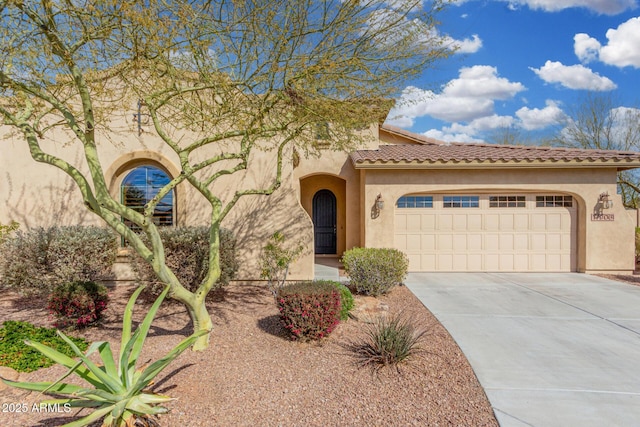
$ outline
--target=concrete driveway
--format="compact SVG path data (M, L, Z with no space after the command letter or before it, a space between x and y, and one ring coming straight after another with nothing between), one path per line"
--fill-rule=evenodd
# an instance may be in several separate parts
M442 323L457 342L471 364L492 405L500 426L531 426L640 426L640 287L583 274L568 273L410 273L405 284Z

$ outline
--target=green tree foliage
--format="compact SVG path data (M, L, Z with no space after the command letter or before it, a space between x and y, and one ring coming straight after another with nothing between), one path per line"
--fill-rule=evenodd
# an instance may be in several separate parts
M152 267L161 282L169 284L171 296L185 304L196 330L211 330L213 326L204 299L219 277L219 233L222 221L241 198L248 195L270 195L281 186L284 159L288 159L292 144L306 155L317 151L317 130L321 127L331 149L348 149L362 141L362 130L387 111L390 99L398 95L410 79L449 54L452 49L435 29L436 17L448 0L429 1L333 0L210 1L206 2L166 1L125 2L97 0L68 1L0 1L0 113L6 125L22 135L34 159L60 169L74 179L88 209L121 234ZM100 147L112 139L109 117L139 102L154 131L179 162L181 173L164 186L141 212L127 207L109 193ZM165 262L163 243L151 216L160 201L175 187L190 185L210 203L209 272L194 293L185 288ZM275 158L273 172L260 187L235 189L226 199L214 188L219 179L252 170L256 151L270 150ZM84 157L75 162L59 154L50 135L56 127L69 135L64 144L80 146ZM209 334L197 341L194 350L207 347ZM132 229L141 230L148 238L147 245Z
M640 151L640 109L634 108L620 107L611 95L603 94L589 93L568 112L568 119L552 140L552 144L575 148L612 150L633 151ZM638 208L640 204L640 177L637 172L631 170L618 172L618 188L622 195L626 208Z

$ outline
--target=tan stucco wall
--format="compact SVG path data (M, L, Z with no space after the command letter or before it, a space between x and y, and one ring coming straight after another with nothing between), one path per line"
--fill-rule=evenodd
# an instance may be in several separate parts
M573 195L578 204L577 245L577 270L583 272L618 271L631 272L634 268L634 242L635 212L624 210L620 196L616 196L616 172L615 168L597 169L520 169L468 170L362 170L363 190L362 209L365 234L364 245L368 247L392 247L394 243L394 218L395 202L403 195L415 193L487 193L514 192L559 193ZM603 191L613 195L614 207L606 212L615 216L615 222L591 221L591 215L597 206L598 197ZM367 214L371 209L378 194L382 194L386 206L376 219Z
M36 162L31 158L25 142L19 135L10 135L4 126L0 131L3 135L0 162L0 224L17 220L23 228L41 226L81 224L103 225L102 221L86 209L74 182L55 167ZM313 242L313 231L311 221L299 202L299 183L293 179L293 168L291 162L285 162L281 187L271 196L245 196L225 219L223 226L232 229L237 237L241 267L237 279L259 279L259 255L269 236L278 230L285 230L307 242ZM111 194L119 199L119 187L125 175L135 167L144 164L159 166L174 177L180 172L178 157L147 126L142 134L138 135L137 123L132 120L136 107L132 106L130 111L112 117L108 132L102 132L98 138L100 159ZM257 156L251 157L249 170L219 180L212 190L225 202L231 198L234 190L270 186L276 170L275 151L259 151ZM208 225L211 210L205 199L186 182L176 188L176 219L178 225ZM80 145L62 131L57 131L41 141L44 150L71 162L85 175L88 171ZM313 246L290 269L290 279L309 279L313 277ZM205 158L210 152L193 155L194 160Z

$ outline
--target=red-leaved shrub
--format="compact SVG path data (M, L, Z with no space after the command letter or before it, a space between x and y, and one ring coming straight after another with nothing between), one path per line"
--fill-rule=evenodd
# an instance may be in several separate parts
M101 318L102 312L107 308L108 296L107 289L103 285L92 282L77 281L58 285L54 289L49 297L48 304L49 312L56 317L56 327L62 328L73 326L80 328L85 327L97 321Z
M298 282L283 287L278 291L277 300L277 305L280 312L280 318L283 326L290 332L293 339L304 341L321 339L331 333L338 324L340 320L341 300L340 293L335 286L327 282Z

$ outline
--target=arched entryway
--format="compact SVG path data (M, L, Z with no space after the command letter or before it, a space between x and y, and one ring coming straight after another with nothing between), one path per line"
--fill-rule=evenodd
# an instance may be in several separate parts
M314 228L314 237L315 245L314 250L316 254L337 254L337 209L336 196L330 190L324 189L315 193L313 198L312 217Z

